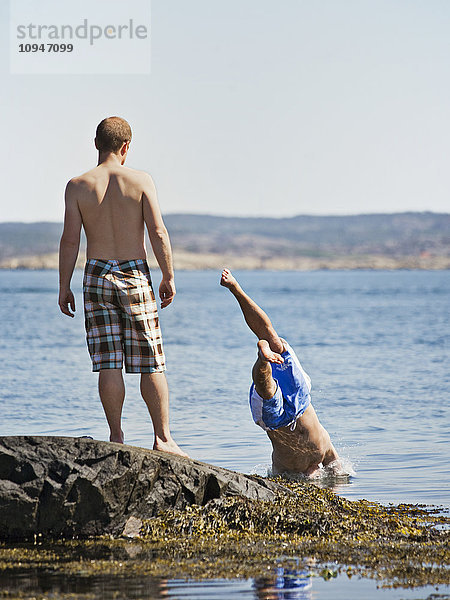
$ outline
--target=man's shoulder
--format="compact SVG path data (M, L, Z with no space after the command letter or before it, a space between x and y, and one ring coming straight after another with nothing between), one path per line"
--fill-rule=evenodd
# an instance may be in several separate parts
M146 171L133 168L128 166L122 165L120 168L121 171L136 175L137 176L144 176L149 177L150 175Z
M141 170L134 169L129 167L121 166L119 173L126 177L143 183L147 183L153 181L149 173L145 171Z
M75 176L68 181L67 186L69 188L75 188L91 183L95 178L94 173L95 169L92 169L82 174Z
M148 197L154 197L156 193L156 189L155 185L151 176L148 172L140 170L133 169L128 167L122 167L120 172L127 182L136 190Z

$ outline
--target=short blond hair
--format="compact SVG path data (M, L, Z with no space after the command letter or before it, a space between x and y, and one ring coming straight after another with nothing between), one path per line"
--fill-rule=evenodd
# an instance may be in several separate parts
M117 153L125 142L131 142L132 134L131 128L127 121L122 118L116 116L112 116L102 120L97 127L96 132L96 145L98 150Z

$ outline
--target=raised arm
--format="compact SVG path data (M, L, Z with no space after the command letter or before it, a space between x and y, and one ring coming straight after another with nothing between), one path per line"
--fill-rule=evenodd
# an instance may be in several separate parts
M142 196L143 210L143 214L149 237L154 254L162 273L162 280L159 289L159 294L161 302L161 308L168 306L173 300L176 292L174 278L174 274L170 239L162 217L157 198L156 189L152 179L149 175L145 175L144 191Z
M82 220L77 201L75 191L77 186L70 180L66 187L65 196L65 212L63 233L60 241L59 254L59 298L58 303L62 312L68 316L73 317L75 310L75 301L74 296L70 288L70 284L78 255L79 249Z

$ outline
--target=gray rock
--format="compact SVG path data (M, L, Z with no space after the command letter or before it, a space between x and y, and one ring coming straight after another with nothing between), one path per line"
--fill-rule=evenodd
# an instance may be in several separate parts
M272 500L278 487L274 483L196 461L161 452L113 443L81 438L29 436L0 437L0 539L28 539L39 533L53 537L90 536L106 534L121 535L127 522L126 534L137 526L131 517L140 520L152 517L168 508L182 508L190 504L204 505L210 500L227 496L240 496L253 499Z

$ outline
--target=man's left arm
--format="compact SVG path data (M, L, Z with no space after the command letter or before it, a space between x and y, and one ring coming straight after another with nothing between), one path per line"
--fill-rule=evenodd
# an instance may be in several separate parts
M75 301L74 296L70 288L70 283L78 256L82 223L82 219L75 193L75 184L70 180L66 187L65 198L65 213L63 234L60 241L59 252L59 298L58 303L61 311L68 316L74 317L75 307Z
M156 189L152 179L149 174L145 174L144 187L142 195L143 211L144 220L148 231L150 241L154 254L162 273L162 279L159 288L159 292L161 303L161 308L168 306L174 299L176 292L175 286L172 255L170 239L161 214L157 198Z

